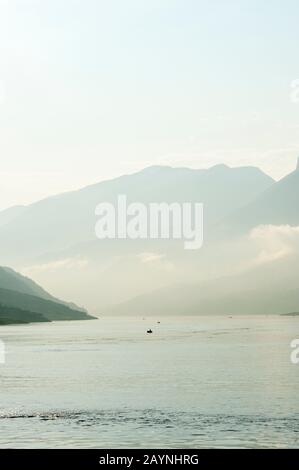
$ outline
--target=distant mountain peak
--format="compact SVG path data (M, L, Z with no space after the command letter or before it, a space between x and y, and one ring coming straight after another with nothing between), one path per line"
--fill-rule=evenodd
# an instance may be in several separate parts
M143 173L152 173L154 174L160 172L165 172L169 171L173 169L173 167L166 165L153 165L146 167L140 171Z
M231 169L228 165L221 163L219 164L217 164L211 167L210 169L213 170L226 170Z

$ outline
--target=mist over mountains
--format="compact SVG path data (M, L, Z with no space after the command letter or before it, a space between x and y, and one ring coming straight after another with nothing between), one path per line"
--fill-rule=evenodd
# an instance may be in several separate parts
M278 183L255 167L231 168L225 165L218 165L206 170L194 170L186 168L150 167L137 173L102 182L76 191L48 198L31 205L14 207L0 213L0 264L9 265L31 277L59 297L73 300L97 313L142 314L174 314L285 313L296 310L299 285L296 280L299 264L297 258L299 251L298 235L299 213L297 206L299 187L299 168ZM101 202L115 203L119 194L125 194L130 202L204 202L205 240L202 250L189 252L183 249L182 240L98 240L95 235L95 207Z
M178 315L238 315L263 314L268 315L295 312L299 312L299 289L296 275L299 271L299 258L298 253L296 256L270 262L234 275L194 283L177 284L150 292L136 297L113 307L108 310L109 314L124 315L158 316L171 315L175 312Z

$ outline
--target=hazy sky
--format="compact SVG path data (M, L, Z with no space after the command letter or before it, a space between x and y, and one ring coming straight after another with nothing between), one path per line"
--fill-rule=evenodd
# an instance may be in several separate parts
M235 166L247 164L257 165L278 179L291 170L299 153L299 104L291 101L291 82L299 78L298 46L299 42L299 0L31 0L0 0L0 208L19 203L27 203L53 193L75 188L153 164L170 164L179 166L206 167L222 162Z

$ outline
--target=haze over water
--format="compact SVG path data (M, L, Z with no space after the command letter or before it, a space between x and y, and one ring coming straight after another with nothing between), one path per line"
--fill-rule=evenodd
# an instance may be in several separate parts
M299 335L299 319L290 317L223 317L202 317L145 319L139 318L102 318L97 321L69 322L1 327L1 339L5 342L7 351L6 364L0 366L1 388L0 428L0 447L84 447L99 448L122 447L175 447L179 448L224 447L299 447L299 367L290 363L290 342ZM153 329L153 335L145 334L148 327Z

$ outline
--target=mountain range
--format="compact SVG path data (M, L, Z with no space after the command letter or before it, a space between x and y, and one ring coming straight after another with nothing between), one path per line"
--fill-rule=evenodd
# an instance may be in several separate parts
M68 320L84 320L92 318L86 311L80 308L62 301L52 296L31 280L17 273L12 269L4 267L0 267L0 324L41 322Z
M131 175L126 175L78 190L48 198L27 206L16 206L0 213L0 263L9 265L45 286L58 297L71 299L97 313L141 314L166 313L177 314L232 313L285 313L299 310L296 302L299 285L296 280L299 264L296 257L299 252L298 234L299 216L297 205L299 194L299 164L294 172L277 182L256 167L231 168L223 164L204 170L153 166ZM98 240L95 235L95 207L101 202L115 203L120 194L126 194L128 202L203 202L205 239L201 250L191 252L183 249L183 243L179 240Z

